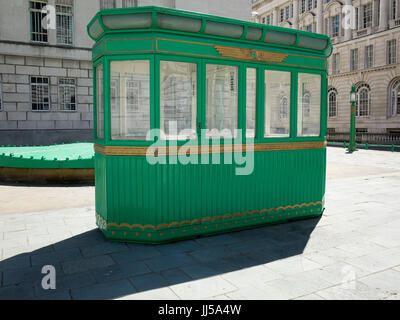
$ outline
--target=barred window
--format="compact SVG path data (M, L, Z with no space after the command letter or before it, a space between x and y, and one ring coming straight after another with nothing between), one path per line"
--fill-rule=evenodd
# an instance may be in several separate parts
M396 60L397 51L397 47L396 49L397 43L395 39L387 42L387 64L395 64L397 59Z
M72 45L73 37L73 7L69 5L56 5L56 13L57 33L56 31L57 39L57 43L60 44Z
M358 86L357 91L356 113L356 116L368 116L370 113L370 88L368 84L362 84Z
M115 0L100 0L100 9L108 9L115 8L116 6Z
M123 0L122 6L123 8L132 7L137 7L138 5L137 0Z
M48 42L48 34L47 29L44 29L42 25L42 21L45 17L47 13L42 13L42 9L47 5L47 2L43 1L30 1L30 25L31 41L38 42Z
M75 111L76 109L76 83L75 79L67 78L61 78L63 79L59 79L59 92L60 110L67 111Z
M31 94L31 103L32 111L46 111L50 110L49 84L49 78L45 77L38 77L30 76Z

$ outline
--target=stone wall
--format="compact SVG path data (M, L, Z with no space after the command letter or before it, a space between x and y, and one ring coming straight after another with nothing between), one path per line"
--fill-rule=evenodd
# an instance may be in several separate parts
M0 78L2 85L2 95L3 107L0 113L0 128L1 144L16 144L15 137L26 137L27 141L21 138L16 138L26 144L36 141L35 138L29 139L29 134L19 131L25 130L42 132L44 130L53 130L58 142L64 142L60 130L78 130L76 134L66 133L65 140L69 140L72 135L75 140L86 140L91 137L87 133L93 129L93 82L92 65L90 61L84 61L23 56L0 55ZM31 104L31 93L30 76L49 77L50 111L33 111ZM59 90L59 78L74 78L76 83L76 111L60 111ZM46 139L46 134L39 133L38 136L42 137L42 143L55 140L52 138ZM82 137L77 133L83 130L87 132Z

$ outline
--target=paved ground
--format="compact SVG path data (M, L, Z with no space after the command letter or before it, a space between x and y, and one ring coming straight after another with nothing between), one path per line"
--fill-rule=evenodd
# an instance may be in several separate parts
M165 245L155 246L107 242L94 225L93 187L63 188L0 186L0 299L113 299L117 298L126 299L400 299L400 153L361 150L351 156L340 148L328 148L328 176L325 213L321 219L307 220ZM57 289L45 291L41 287L41 267L47 264L55 265L57 277ZM52 200L46 208L50 191Z

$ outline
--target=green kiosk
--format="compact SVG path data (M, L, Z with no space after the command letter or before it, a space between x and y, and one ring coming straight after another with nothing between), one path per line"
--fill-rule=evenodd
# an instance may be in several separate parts
M92 52L93 58L94 86L96 217L97 225L109 240L159 243L318 216L322 214L324 207L326 164L327 74L327 59L333 50L328 36L184 11L155 7L101 10L88 25L88 33L95 42Z

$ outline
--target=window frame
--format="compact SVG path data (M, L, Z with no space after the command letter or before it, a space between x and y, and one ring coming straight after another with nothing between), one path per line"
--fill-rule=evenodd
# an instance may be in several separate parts
M104 62L104 95L104 111L105 117L104 128L105 142L109 145L121 146L122 145L139 145L148 146L154 143L154 137L152 134L149 140L141 140L137 139L133 140L129 139L112 139L111 116L111 87L109 84L111 80L111 62L116 61L127 61L127 62L139 60L149 60L149 78L150 88L149 92L150 96L150 130L156 128L155 123L155 108L154 104L155 100L154 96L155 88L155 78L157 75L154 69L155 63L153 54L136 54L134 55L120 55L106 56Z
M163 141L174 141L180 143L184 143L190 141L198 141L200 136L199 127L199 121L201 110L202 107L200 94L201 78L201 74L202 68L200 59L193 59L182 57L175 56L171 55L158 55L155 60L157 72L157 76L156 83L157 87L158 95L156 95L156 110L157 114L156 119L156 127L161 129L161 92L160 87L161 89L161 61L173 62L190 63L197 65L196 66L196 112L195 129L197 138L195 139L185 138L187 139L163 139Z
M62 112L75 112L79 111L77 109L78 102L77 104L77 83L76 78L70 77L59 77L58 80L58 86L57 84L58 92L58 106L59 106L58 110ZM60 107L62 106L61 91L60 89L64 87L72 88L74 89L75 97L75 102L74 104L75 106L73 110L63 109ZM64 80L62 79L73 80L74 80L74 84L60 84L60 80Z
M397 41L396 39L392 39L387 41L387 47L386 45L387 55L387 65L392 65L397 63ZM394 50L394 52L391 51Z
M328 118L337 118L338 114L338 94L336 89L334 88L330 88L328 91L327 96L328 100L327 105L327 112ZM330 97L332 93L335 97L335 106L334 104L335 110L334 115L331 115L331 101Z
M232 139L232 141L236 143L240 142L240 139L243 139L243 134L245 134L245 125L243 122L245 121L245 117L243 117L243 111L245 111L245 108L239 108L245 104L243 99L245 95L243 92L244 87L243 83L245 79L245 63L241 61L220 60L202 59L202 84L204 89L202 91L202 99L203 103L202 118L201 125L197 127L203 129L208 129L206 121L207 111L207 95L206 72L206 68L208 64L213 65L224 65L228 66L237 67L238 74L237 91L237 124L235 129L242 129L242 133L241 137L239 134L227 139ZM210 138L210 143L214 143L214 139ZM219 140L223 141L223 137Z
M365 57L364 68L366 69L373 68L374 66L374 48L372 44L370 45L365 46Z
M50 112L51 110L51 92L50 94L51 86L51 81L50 77L46 76L35 76L31 75L30 77L29 75L30 96L30 104L31 108L30 111L35 112ZM36 85L40 85L38 82L32 83L32 78L37 78L48 79L47 84L47 89L48 105L48 109L41 109L43 110L38 109L34 110L33 107L33 87L31 86ZM44 104L43 102L40 104Z
M360 83L356 88L356 99L357 97L356 104L356 117L369 117L371 112L371 91L370 86L366 83ZM367 114L361 115L360 114L360 91L365 91L363 90L367 90L368 101L367 110Z
M296 125L295 127L296 131L295 134L297 138L309 138L311 139L322 138L326 136L327 120L328 116L327 115L327 111L326 98L324 102L324 92L327 92L327 77L325 72L313 72L307 69L308 70L300 70L296 71L296 93L295 100L296 108L295 121ZM321 80L320 87L320 109L319 130L319 135L298 135L298 114L299 110L298 105L298 94L299 74L306 74L319 75Z
M2 87L2 81L0 77L0 112L3 111L3 97L2 92L3 94Z
M358 48L353 48L355 49L350 49L350 72L351 72L359 70L359 64L358 66L359 58L359 52Z
M398 97L400 94L400 77L397 77L390 82L389 87L389 98L388 96L389 102L389 111L388 113L389 117L393 117L400 116L400 104L396 101L395 103L392 99L397 97L393 97L394 92L398 91Z
M58 45L69 46L73 46L74 44L74 9L75 9L74 5L58 4L56 2L56 42ZM70 39L71 37L71 43L59 42L58 32L59 26L57 17L59 16L66 17L70 17L71 31L70 29L71 33ZM71 13L61 13L57 12L57 6L66 7L70 7L71 9ZM61 36L64 37L65 37L65 35Z
M48 44L49 42L49 33L47 29L42 29L45 31L41 32L37 31L36 32L32 29L33 25L32 16L35 13L39 15L40 15L40 30L42 30L41 23L42 20L45 16L45 14L41 12L41 9L32 8L31 5L33 3L40 3L44 4L42 8L49 4L47 1L37 0L29 0L28 2L29 14L29 30L30 28L29 35L29 41L33 43L37 43ZM42 39L42 37L46 37L47 38L44 42L44 40L34 40L33 36L35 33L38 37L40 34L40 39Z

